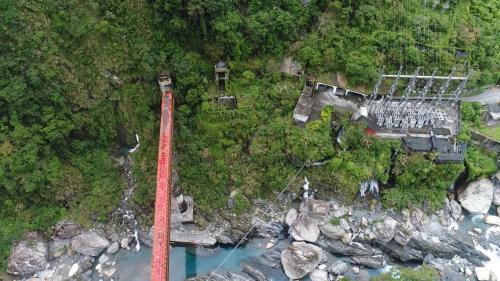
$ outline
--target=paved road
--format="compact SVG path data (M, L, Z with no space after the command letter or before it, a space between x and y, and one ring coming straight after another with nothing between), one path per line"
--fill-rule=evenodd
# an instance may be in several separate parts
M487 90L481 94L479 95L467 97L463 97L462 100L472 102L479 102L482 104L492 104L499 103L500 101L500 87L494 87L492 88Z

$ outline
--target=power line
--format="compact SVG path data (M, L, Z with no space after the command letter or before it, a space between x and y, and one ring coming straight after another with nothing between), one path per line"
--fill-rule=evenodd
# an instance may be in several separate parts
M207 280L208 281L212 280L211 279L218 271L229 258L233 255L236 250L241 244L248 236L258 223L258 219L256 221L240 240L233 248L229 253L216 268L214 272L213 270ZM269 213L269 212L275 204L277 201L281 200L283 193L287 190L290 185L295 179L299 173L300 173L310 160L309 158L292 178L277 196L275 200L270 204L264 213L265 214Z
M405 40L405 46L404 50L405 54L405 73L407 73L408 66L409 62L408 52L409 42L408 38L410 32L408 24L408 1L406 0L404 0L404 15L403 20L404 20Z
M422 57L422 63L423 65L427 65L427 53L428 55L427 44L428 28L429 24L428 17L425 17L425 15L428 11L427 6L427 0L424 0L424 4L423 9L424 7L423 15L425 19L424 26L423 36L424 54Z
M401 5L399 6L399 10L400 10L398 19L399 23L400 43L399 41L400 51L400 66L404 65L403 64L403 53L402 55L403 49L403 39L404 41L403 34L402 16L403 10L403 3L401 0Z
M426 43L425 45L427 46L429 45L429 41L428 39L430 32L430 23L429 10L427 6L427 0L424 0L424 13L427 13L425 31L425 35L424 39ZM426 46L424 60L425 58L425 63L426 65L429 61L429 59L428 57L429 51Z
M404 0L402 2L402 25L403 31L402 29L403 37L403 52L404 56L403 57L403 61L405 72L406 74L406 55L407 57L406 48L407 43L406 32L407 32L406 27L406 1Z

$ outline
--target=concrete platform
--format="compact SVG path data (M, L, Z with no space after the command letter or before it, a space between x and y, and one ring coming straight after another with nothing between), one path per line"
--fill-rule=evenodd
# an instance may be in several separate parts
M194 222L193 211L193 204L194 206L193 198L188 196L184 196L184 199L188 206L187 210L183 213L180 213L180 212L177 207L177 203L175 202L175 198L172 198L171 203L171 224L188 223L192 223Z

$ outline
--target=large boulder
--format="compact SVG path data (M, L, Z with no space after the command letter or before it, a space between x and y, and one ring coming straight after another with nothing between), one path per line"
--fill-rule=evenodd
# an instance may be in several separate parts
M405 247L420 251L424 255L432 254L434 256L445 259L450 259L457 255L468 260L475 265L482 265L482 262L490 259L479 251L475 249L474 243L470 237L466 237L459 235L444 235L439 237L431 235L427 233L420 233L414 236L412 240Z
M383 251L391 257L400 260L404 262L415 261L422 261L424 258L421 252L418 250L407 247L405 247L393 240L386 243L384 242L375 240L375 244Z
M313 218L304 213L300 213L294 223L290 228L290 233L294 240L299 241L316 242L319 236L320 232L318 225Z
M410 241L416 231L413 225L410 222L400 223L399 225L394 231L394 240L401 245L404 246Z
M263 272L262 272L256 268L251 265L247 263L243 263L242 266L242 270L256 281L266 281L268 280Z
M310 216L318 220L324 220L330 212L331 206L330 202L326 201L309 198L302 202L300 206L300 212L302 213L306 213Z
M217 243L224 244L235 244L242 239L250 228L252 224L252 214L248 213L243 214L239 216L235 216L230 210L222 210L214 214L208 216L207 218L210 223L208 229L212 233L211 235L215 238Z
M341 218L339 221L339 225L346 231L348 231L352 228L351 227L349 223L345 218Z
M68 220L64 220L57 223L54 228L54 235L59 238L64 239L72 238L73 237L81 233L82 228L80 225Z
M462 208L460 204L458 202L454 200L450 200L449 202L450 210L450 214L455 220L459 219L460 216L462 212Z
M328 272L324 270L320 269L315 269L310 273L309 278L312 281L328 281Z
M75 252L91 256L99 256L110 244L108 240L100 235L94 231L88 231L80 234L72 238L71 243L71 247Z
M49 260L52 260L59 257L63 256L66 252L66 251L69 247L70 241L69 239L56 239L54 240L49 242L48 246L49 252L48 256Z
M391 240L394 236L395 230L397 223L397 221L389 217L382 222L375 223L372 227L372 231L378 239L384 242L387 242Z
M281 269L281 252L286 248L283 246L278 246L273 249L267 251L262 255L255 257L251 258L241 263L241 267L246 274L250 275L253 279L258 280L268 280L268 276L274 272L278 269Z
M342 226L338 225L334 225L330 223L327 223L327 224L320 226L320 230L323 235L331 239L337 240L338 239L342 239L342 238L346 233Z
M410 222L419 230L421 230L423 225L425 225L429 220L428 216L420 209L416 208L411 213L410 218Z
M376 254L378 255L370 256L352 256L350 257L351 261L355 264L364 266L377 269L382 268L386 266L386 259L384 254Z
M109 254L113 254L117 253L120 249L120 245L119 243L115 241L116 242L111 243L111 245L107 248L106 253Z
M348 271L348 264L340 260L338 260L334 262L328 267L328 271L333 274L336 275L341 275Z
M373 248L369 245L356 242L353 242L349 244L344 243L339 240L332 240L323 238L318 240L316 244L320 247L329 252L333 254L338 254L346 256L373 256L382 252L377 249Z
M314 245L303 242L294 242L286 248L281 254L281 261L286 275L291 279L300 279L304 277L315 269L319 264L322 260L324 254L321 248Z
M282 223L278 221L263 221L254 217L253 222L255 234L255 236L266 238L274 237L278 237L284 230L284 227Z
M494 190L493 200L492 203L497 206L500 206L500 185L497 185Z
M23 239L15 243L11 250L10 256L8 262L7 272L11 274L20 276L25 275L29 275L44 269L46 267L48 260L48 244L38 233L27 233Z
M484 222L487 224L500 226L500 217L491 215L486 215L484 218Z
M296 209L292 208L287 212L285 219L285 222L289 227L293 225L295 222L298 216L298 213Z
M460 281L475 280L474 278L470 278L472 273L469 267L465 264L463 262L460 258L456 257L452 259L448 259L436 258L431 254L427 254L424 259L424 264L426 264L437 270L440 275L439 281Z
M480 179L469 184L463 191L458 194L458 199L461 204L463 208L472 213L481 213L486 214L490 207L491 203L493 199L493 183L488 179Z

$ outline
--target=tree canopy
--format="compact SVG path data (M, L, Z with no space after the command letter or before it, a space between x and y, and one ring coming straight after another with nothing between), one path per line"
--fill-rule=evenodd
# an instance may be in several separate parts
M329 111L303 130L292 126L291 119L293 108L302 87L302 81L280 75L277 70L282 58L289 55L299 60L310 75L335 72L346 74L349 84L371 86L381 65L397 70L403 54L407 65L427 64L430 69L439 63L440 71L448 71L451 65L466 63L477 71L476 84L485 85L499 82L499 1L452 1L448 10L440 4L424 6L417 0L392 1L324 0L250 0L246 1L212 0L156 0L150 1L82 0L0 0L0 207L0 256L4 262L13 240L27 230L44 230L62 217L70 217L86 225L94 221L107 221L118 202L124 183L118 161L121 152L135 145L135 133L140 135L141 147L132 157L138 186L133 200L147 223L153 206L160 98L155 76L164 70L172 74L176 95L175 136L176 168L180 175L182 188L197 200L196 206L203 212L224 206L231 191L238 191L238 212L243 212L252 197L273 195L296 171L296 161L317 160L332 157L332 161L317 169L306 169L303 174L325 190L355 196L359 181L374 178L385 184L389 179L387 168L392 150L399 144L365 137L357 126L346 127L346 135L352 142L349 150L331 147L330 115ZM458 168L431 165L430 171L423 168L421 162L429 159L415 157L406 162L400 159L398 187L413 185L437 171L446 178L438 182L422 181L440 194ZM231 71L228 93L238 97L238 110L220 110L214 104L213 62L227 60ZM468 155L467 165L478 177L491 171L490 163L479 165L485 155L479 150ZM472 123L477 122L476 108L466 106L463 117ZM465 59L455 57L455 50L464 50L469 54ZM418 174L412 174L404 167L416 167Z

